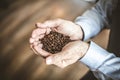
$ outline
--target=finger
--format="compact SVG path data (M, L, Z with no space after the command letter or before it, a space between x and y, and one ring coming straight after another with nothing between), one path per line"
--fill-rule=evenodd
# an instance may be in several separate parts
M37 37L33 38L31 38L29 39L29 43L39 42L40 40L41 39L45 36L42 34Z
M39 36L34 38L34 41L39 42L41 38L42 39L45 35L42 34L40 35Z
M54 57L50 56L46 58L46 64L48 65L53 64L53 60L51 59Z
M40 26L42 26L42 23L39 23L39 22L35 24L36 27L40 28L44 28Z
M42 44L38 44L40 45L34 46L34 49L41 55L45 57L49 56L50 55L52 54L42 49Z
M41 28L41 26L39 25L43 24L39 22L34 25L38 28Z
M55 54L54 54L46 58L46 64L50 65L51 64L57 65L57 67L60 63L61 65L62 55L63 54L57 53Z
M39 38L40 40L43 36L44 38L43 34L42 36L35 38L31 38L29 39L29 43L33 44L36 43L40 43Z
M37 45L41 44L41 41L34 41L33 44L35 46L39 46Z
M30 38L29 40L29 44L30 42L32 44L35 40L36 39Z
M53 20L49 20L41 24L42 23L36 23L37 26L41 28L48 28L49 27L50 28L59 26L62 22L62 20L60 19L57 19Z
M39 54L34 48L32 44L30 46L33 52L38 55Z
M46 64L49 65L53 64L61 68L64 68L66 65L64 61L65 60L61 60L63 59L59 56L57 55L53 55L46 58Z
M51 29L49 28L46 29L46 34L49 34L51 31Z
M42 29L38 28L34 30L32 34L32 38L38 37L40 35L45 33L46 31L46 29Z

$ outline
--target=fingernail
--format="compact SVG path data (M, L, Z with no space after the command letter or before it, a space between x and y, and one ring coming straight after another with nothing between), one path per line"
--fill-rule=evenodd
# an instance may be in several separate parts
M46 59L46 64L49 64L47 65L52 64L52 60L50 59Z

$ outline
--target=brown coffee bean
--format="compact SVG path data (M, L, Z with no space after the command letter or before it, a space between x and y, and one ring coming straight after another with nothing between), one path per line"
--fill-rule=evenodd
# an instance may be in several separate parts
M44 38L40 39L40 40L43 45L42 49L43 49L49 52L55 54L53 53L57 53L60 52L65 45L71 41L69 36L66 36L60 33L53 31L50 32L50 33L44 36Z

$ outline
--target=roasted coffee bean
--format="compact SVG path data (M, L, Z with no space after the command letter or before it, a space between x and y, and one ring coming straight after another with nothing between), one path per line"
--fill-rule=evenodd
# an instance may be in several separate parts
M40 40L43 45L42 49L49 52L53 54L56 53L60 52L65 45L71 41L69 36L66 36L60 33L53 31L50 32L50 33L46 35Z

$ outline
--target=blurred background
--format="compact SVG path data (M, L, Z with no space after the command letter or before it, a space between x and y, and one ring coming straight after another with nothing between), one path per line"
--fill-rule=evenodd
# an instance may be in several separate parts
M82 13L93 6L94 6L94 2L87 2L83 0L0 0L0 80L81 80L81 79L89 70L85 65L79 62L77 62L63 69L61 69L53 65L48 66L45 64L45 60L40 56L35 55L29 46L29 39L31 35L32 30L35 29L35 23L38 22L43 22L50 19L61 18L68 20L74 21L74 19L78 16L82 15ZM98 36L93 39L92 40L99 44L101 47L106 48L109 34L109 30L105 30L101 32ZM90 79L85 79L88 80L92 80Z

